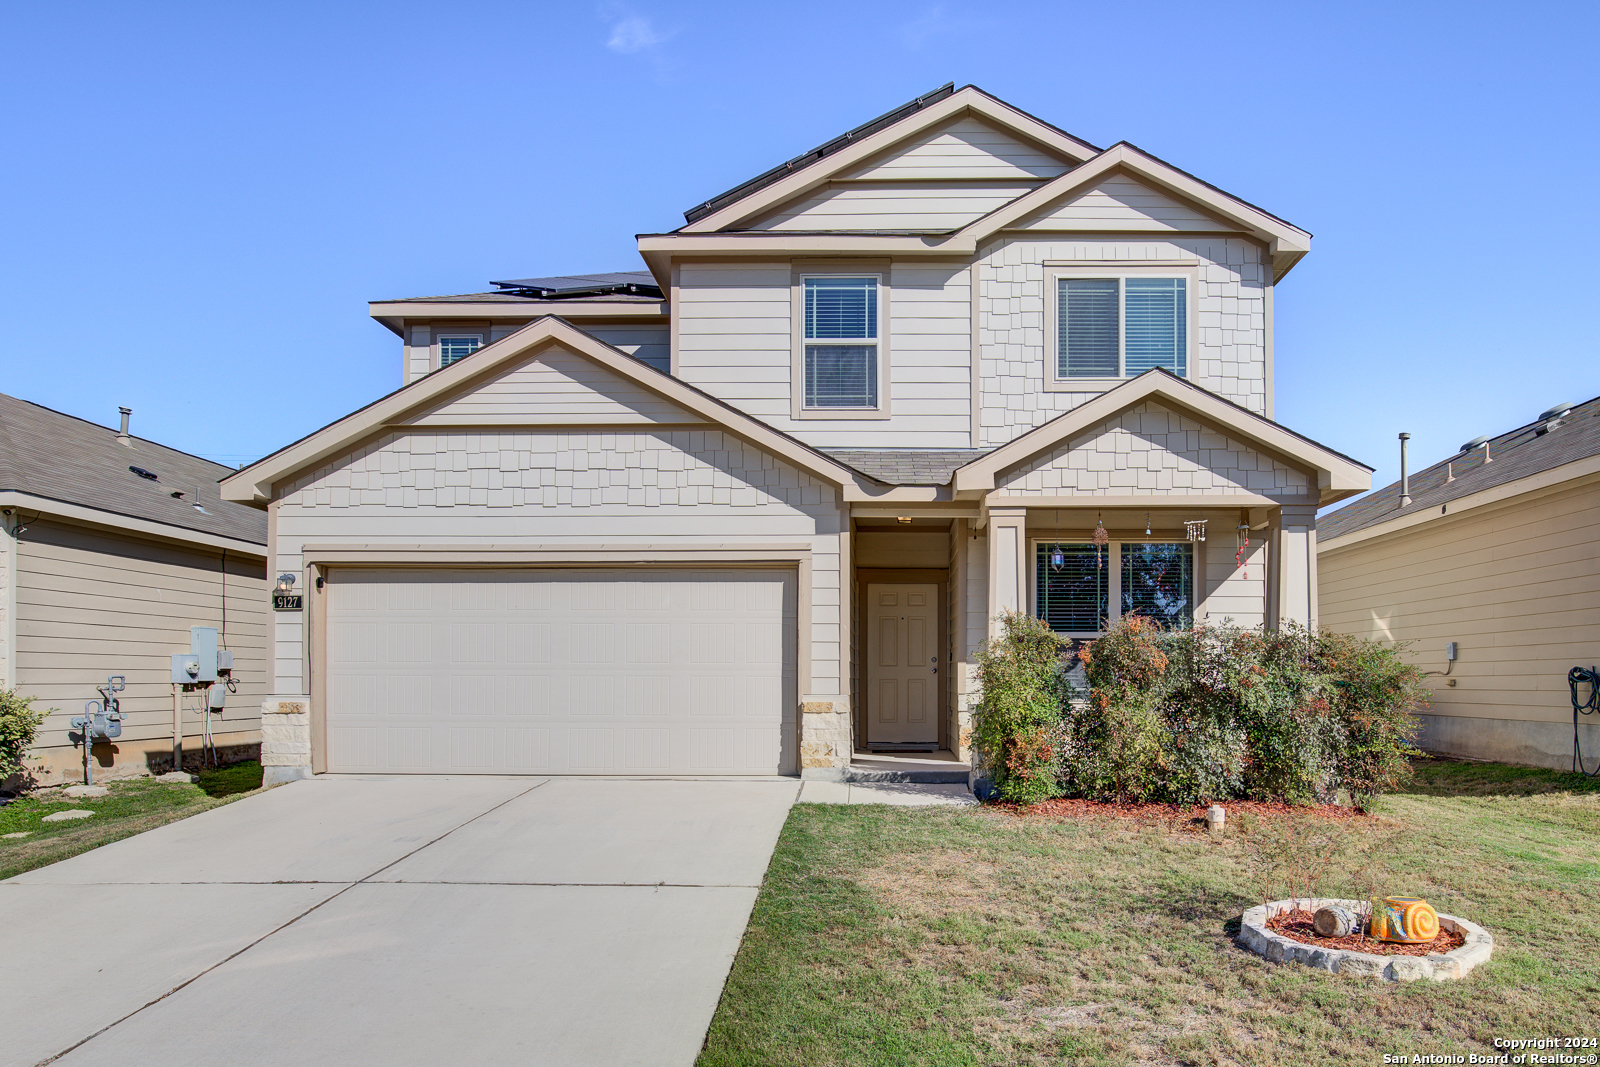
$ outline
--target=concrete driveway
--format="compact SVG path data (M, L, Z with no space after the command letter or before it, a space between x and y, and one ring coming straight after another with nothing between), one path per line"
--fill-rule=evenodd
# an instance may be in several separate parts
M0 1063L6 1065L211 1065L691 1064L699 1050L782 823L799 789L795 780L645 780L325 776L285 786L0 883L0 915L11 979L0 1003Z

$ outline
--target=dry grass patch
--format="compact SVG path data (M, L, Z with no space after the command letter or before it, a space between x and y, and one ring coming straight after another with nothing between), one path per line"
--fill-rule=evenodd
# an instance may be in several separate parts
M1494 960L1464 982L1397 987L1269 964L1233 944L1238 915L1263 892L1265 855L1292 849L1293 813L1232 826L1220 840L1166 825L1117 818L1022 818L991 810L797 806L783 832L700 1061L707 1065L925 1064L935 1067L1078 1063L1262 1065L1380 1062L1383 1052L1484 1053L1496 1037L1594 1033L1592 1004L1600 1001L1600 841L1590 829L1600 791L1545 771L1493 775L1471 765L1425 766L1416 789L1383 801L1375 818L1316 821L1326 833L1350 832L1349 857L1327 863L1328 878L1358 878L1363 857L1382 849L1387 867L1376 876L1392 892L1419 892L1444 911L1483 923L1499 940Z

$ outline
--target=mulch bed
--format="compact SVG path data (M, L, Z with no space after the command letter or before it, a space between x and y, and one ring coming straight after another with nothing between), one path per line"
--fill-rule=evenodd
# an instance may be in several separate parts
M1353 951L1383 956L1405 955L1420 956L1448 952L1465 944L1465 938L1461 933L1441 927L1439 935L1432 942L1409 944L1372 940L1358 933L1336 938L1321 937L1315 934L1313 927L1314 913L1302 908L1296 908L1270 917L1266 925L1275 932L1299 942L1317 947Z
M990 805L994 809L1022 818L1067 819L1105 817L1145 822L1175 824L1174 828L1204 831L1207 805L1183 805L1159 803L1126 803L1102 802L1063 797L1028 806L1005 803ZM1274 801L1231 800L1223 803L1229 820L1240 814L1273 819L1297 816L1341 820L1367 817L1360 810L1336 805L1295 805Z

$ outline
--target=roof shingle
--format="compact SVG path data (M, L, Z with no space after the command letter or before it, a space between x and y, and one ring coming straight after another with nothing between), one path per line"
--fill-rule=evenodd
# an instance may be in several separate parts
M1410 476L1411 503L1404 508L1399 507L1401 484L1397 481L1318 518L1318 540L1323 543L1394 518L1438 508L1454 500L1539 473L1581 459L1600 454L1600 397L1577 405L1549 432L1540 432L1548 423L1541 419L1489 440L1486 463L1483 447L1459 452Z
M38 497L263 545L267 539L267 515L254 507L222 500L216 483L233 469L138 437L131 437L131 447L119 444L116 431L18 398L0 394L0 491L16 491ZM132 471L133 466L156 476L153 480Z
M948 485L956 469L987 453L989 449L940 450L846 450L822 449L828 456L863 474L890 485Z

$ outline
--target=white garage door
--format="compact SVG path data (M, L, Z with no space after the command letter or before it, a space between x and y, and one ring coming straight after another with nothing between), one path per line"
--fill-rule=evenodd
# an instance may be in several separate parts
M615 774L791 774L795 765L796 580L793 571L334 569L327 582L327 764L329 771L372 772Z

